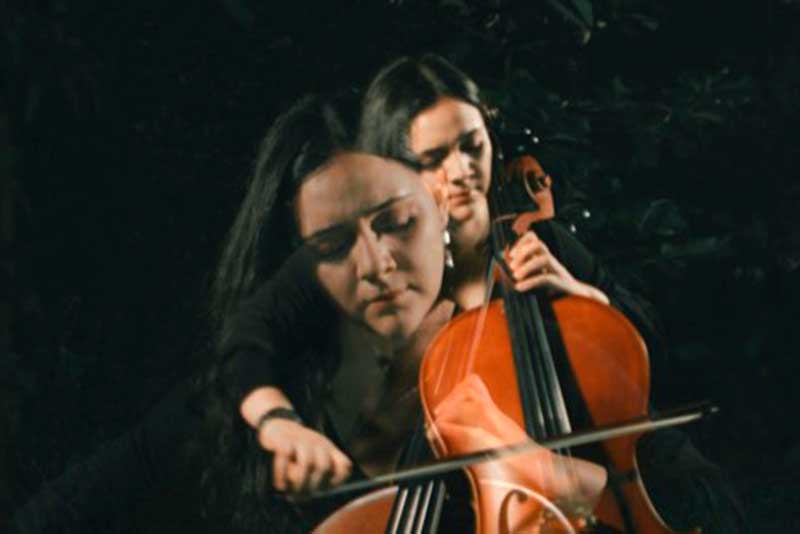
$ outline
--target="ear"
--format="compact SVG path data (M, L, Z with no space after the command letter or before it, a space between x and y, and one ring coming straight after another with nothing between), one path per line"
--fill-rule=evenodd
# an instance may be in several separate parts
M446 225L448 221L449 207L447 183L447 175L445 169L441 169L433 173L425 173L422 178L426 188L432 196L442 218L443 225Z

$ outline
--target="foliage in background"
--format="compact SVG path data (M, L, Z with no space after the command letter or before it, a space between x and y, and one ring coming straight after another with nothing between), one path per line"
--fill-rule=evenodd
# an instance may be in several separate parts
M676 401L706 397L718 399L736 424L710 423L695 436L738 474L764 467L752 450L766 442L781 466L800 463L798 432L781 424L781 406L800 401L791 378L797 370L798 335L793 315L799 294L800 250L796 139L800 101L800 48L794 28L800 20L800 2L789 0L707 1L671 0L349 0L340 2L216 0L192 3L143 0L113 7L100 0L0 3L0 127L0 156L4 201L2 275L13 289L0 294L10 311L11 338L0 355L1 393L11 407L0 427L19 443L15 451L0 450L5 472L18 471L23 493L128 425L174 382L189 371L203 345L205 281L214 264L223 233L232 218L257 141L272 117L301 93L343 84L362 85L381 64L398 55L435 51L446 55L479 81L491 103L501 110L499 125L507 154L535 153L555 179L559 215L631 285L651 297L663 315L673 357L671 398ZM742 432L740 448L725 447Z

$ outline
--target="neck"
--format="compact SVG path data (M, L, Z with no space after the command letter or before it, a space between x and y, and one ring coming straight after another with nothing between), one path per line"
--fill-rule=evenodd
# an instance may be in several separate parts
M391 338L379 335L363 324L345 319L340 321L338 330L339 336L339 346L342 364L358 366L361 359L368 358L378 358L396 367L417 367L431 339L446 322L452 317L453 309L452 301L445 299L440 299L431 308L414 333L401 339Z

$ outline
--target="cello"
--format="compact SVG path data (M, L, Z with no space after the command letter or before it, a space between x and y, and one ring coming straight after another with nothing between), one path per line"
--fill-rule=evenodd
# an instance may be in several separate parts
M506 291L502 299L492 300L486 307L461 314L447 325L431 343L420 366L420 398L431 448L438 458L446 458L464 447L437 427L435 412L466 377L476 375L486 386L495 405L537 442L573 433L572 413L576 404L584 425L600 426L646 415L649 393L649 364L645 344L628 319L612 308L582 297L562 297L551 301L540 296ZM535 532L613 532L672 533L650 503L636 468L635 449L637 434L604 441L601 452L610 471L609 484L599 504L591 510L576 508L565 513L539 493L520 486L483 480L472 467L466 469L475 512L475 531L482 534L516 532L505 514L509 500L533 499L548 513L527 523ZM441 479L376 491L353 501L320 526L314 532L436 532L446 490ZM501 251L537 219L552 216L552 200L549 212L534 212L533 202L542 207L541 192L549 193L549 180L540 181L542 175L524 161L518 173L510 166L507 179L494 181L491 196L496 222L492 229L492 250ZM561 454L569 458L572 452L561 450ZM495 265L503 264L499 256Z

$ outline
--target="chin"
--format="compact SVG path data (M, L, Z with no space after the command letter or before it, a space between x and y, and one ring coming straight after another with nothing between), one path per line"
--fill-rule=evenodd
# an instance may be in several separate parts
M455 221L459 223L465 222L474 217L475 211L471 204L467 204L465 205L457 206L451 209L449 214L451 218Z
M412 321L403 321L395 317L390 320L385 320L388 318L380 318L373 322L370 322L369 326L375 333L392 342L403 346L413 334L419 325L418 323L412 324Z

